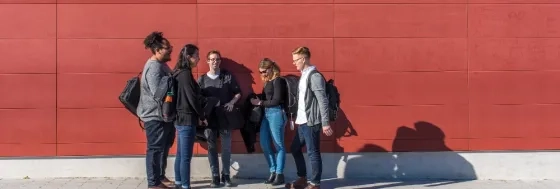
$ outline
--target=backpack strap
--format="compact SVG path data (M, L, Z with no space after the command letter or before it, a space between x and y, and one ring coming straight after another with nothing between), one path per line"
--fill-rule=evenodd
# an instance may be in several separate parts
M205 86L205 81L204 83L205 79L204 79L206 75L206 73L202 74L200 77L200 81L199 86L202 88L206 87Z
M312 92L311 87L311 79L312 75L317 73L320 74L323 79L324 80L325 80L324 76L318 71L317 70L314 70L310 71L310 72L307 79L307 87L308 91L311 91ZM312 93L310 93L314 96L312 97L315 97L314 93ZM326 84L326 81L325 82Z

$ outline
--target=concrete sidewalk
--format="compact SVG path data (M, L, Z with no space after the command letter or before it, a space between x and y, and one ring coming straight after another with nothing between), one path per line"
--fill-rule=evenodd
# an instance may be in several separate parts
M417 181L395 182L356 180L326 179L322 181L322 189L338 188L343 189L379 189L383 188L398 189L415 189L419 188L442 189L498 189L502 188L513 189L552 189L560 187L560 181L552 181L548 180L536 181L506 181L486 180L464 181ZM141 178L57 178L53 179L0 179L0 189L34 189L38 188L43 189L143 189L147 188L145 179ZM261 184L262 180L240 179L236 179L235 182L240 184L236 188L258 189L271 188L284 188L282 187L272 187L269 185ZM209 180L205 179L193 179L192 184L193 188L207 188Z

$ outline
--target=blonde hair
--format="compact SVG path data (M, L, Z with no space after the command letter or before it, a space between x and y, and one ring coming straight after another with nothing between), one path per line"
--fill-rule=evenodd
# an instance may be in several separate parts
M296 54L305 56L307 58L311 58L311 54L309 48L304 46L300 46L302 47L299 47L292 51L292 54Z
M273 74L271 75L267 75L267 77L265 77L261 75L261 79L264 81L269 81L276 78L280 76L280 70L279 66L275 62L268 58L264 58L261 62L260 61L259 68L268 70L270 68Z

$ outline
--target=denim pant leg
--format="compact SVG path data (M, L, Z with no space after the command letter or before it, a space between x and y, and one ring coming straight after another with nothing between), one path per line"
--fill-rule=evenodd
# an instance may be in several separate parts
M176 175L179 175L176 178L176 183L184 188L190 188L190 175L191 163L196 132L196 126L176 126L178 133L178 140L177 157L175 165Z
M165 134L164 129L164 123L160 121L149 121L144 123L147 140L146 165L146 169L148 185L149 187L156 186L161 184L160 178L162 173L161 159L163 156L164 150L166 146Z
M174 164L175 181L175 185L180 186L182 182L181 173L181 163L183 151L183 145L182 136L183 134L181 130L181 126L175 126L175 127L177 131L177 145L176 156Z
M174 123L166 123L165 122L164 127L165 134L164 134L166 142L164 150L164 153L162 154L161 163L161 169L162 171L161 178L159 179L163 179L166 175L167 161L169 154L169 152L174 143L176 135L176 130L173 124Z
M285 123L284 114L282 110L278 108L279 109L272 110L265 118L268 119L270 131L272 136L273 143L276 150L275 158L276 166L275 172L278 174L283 174L285 162L285 158L286 152L284 145Z
M304 128L307 127L304 123L303 125L298 126L290 148L294 159L297 171L297 176L300 177L306 177L307 173L305 160L304 158L302 149L306 142L305 137Z
M221 173L225 175L230 175L230 167L232 148L231 149L232 141L232 135L231 137L232 130L230 129L220 129L220 136L222 149L221 150L221 155L222 171Z
M207 128L204 130L204 134L207 139L208 149L208 158L212 175L213 176L219 176L219 165L217 147L217 138L218 130L213 128Z
M275 160L271 145L271 133L268 120L266 117L261 121L260 133L259 133L261 149L263 150L263 154L267 163L269 167L269 171L273 174L276 170L276 160Z
M320 139L322 128L319 124L315 126L307 126L302 130L305 130L305 139L307 148L307 152L308 156L311 166L311 174L310 183L314 185L320 185L321 176L322 172L322 160L320 150Z

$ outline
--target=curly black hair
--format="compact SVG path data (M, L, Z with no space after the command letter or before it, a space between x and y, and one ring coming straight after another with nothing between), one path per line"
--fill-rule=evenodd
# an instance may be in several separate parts
M163 33L162 32L154 31L145 38L144 41L145 49L150 49L153 55L159 49L163 48L164 43L167 42L167 39L163 37Z

